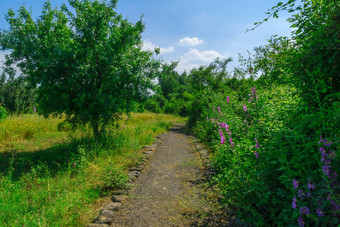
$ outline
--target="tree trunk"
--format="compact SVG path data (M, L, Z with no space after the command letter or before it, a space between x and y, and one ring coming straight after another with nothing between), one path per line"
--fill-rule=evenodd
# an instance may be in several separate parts
M94 120L90 122L92 123L91 124L93 129L93 134L96 140L97 139L100 137L99 129L99 126L98 121Z

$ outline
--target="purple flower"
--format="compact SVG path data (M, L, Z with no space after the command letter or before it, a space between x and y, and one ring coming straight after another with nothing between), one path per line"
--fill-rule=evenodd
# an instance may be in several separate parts
M310 198L311 197L311 193L309 192L307 192L307 197Z
M323 154L325 154L325 148L321 147L320 149L319 147L319 151Z
M255 151L254 153L257 159L259 158L258 152Z
M316 214L320 217L324 216L325 215L323 211L319 208L316 210Z
M308 179L308 181L307 185L309 189L314 190L315 187L312 183L311 179Z
M130 119L128 118L130 117L126 116L126 120Z
M309 189L314 190L315 188L315 186L313 184L309 183L307 183L307 185Z
M324 165L322 168L323 171L326 176L328 176L329 175L331 170L330 171L331 167L332 166Z
M303 227L305 224L304 219L303 221L302 215L299 215L298 222L299 226Z
M228 96L227 95L226 100L229 104L230 100L230 97Z
M259 144L256 138L255 137L256 145L254 147L258 149L259 148Z
M329 158L325 155L323 153L321 161L325 163L326 164L331 164L331 162Z
M36 108L34 107L33 106L33 111L36 112Z
M304 194L303 190L299 189L301 190L298 190L298 196L303 199L304 195L305 197L305 192Z
M293 179L294 190L295 188L296 190L299 186L299 182L295 179Z
M218 113L220 113L220 107L219 106L217 107Z
M221 144L224 144L225 140L225 137L223 136L221 136Z
M302 214L306 214L307 216L310 212L308 207L305 206L300 208L300 213Z
M213 111L215 111L215 107L213 107Z
M243 107L244 112L247 112L247 106L246 105L242 105Z
M293 209L296 209L297 205L297 203L296 205L297 201L296 197L293 197L292 206Z
M216 122L215 121L214 117L212 120L211 118L212 123Z

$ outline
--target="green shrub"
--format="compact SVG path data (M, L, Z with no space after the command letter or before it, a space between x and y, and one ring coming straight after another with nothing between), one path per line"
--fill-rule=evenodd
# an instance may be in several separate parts
M201 116L196 123L194 131L199 138L209 144L214 152L212 159L213 165L217 173L214 179L216 180L224 197L224 203L238 208L238 215L243 219L258 226L269 226L298 225L298 219L309 225L323 226L337 224L339 204L338 199L339 182L334 171L340 167L338 157L336 153L338 142L332 143L323 140L318 144L320 133L315 127L320 125L320 119L314 119L301 113L301 108L303 104L294 87L280 85L282 86L274 86L270 89L257 91L254 87L246 98L240 99L235 95L230 95L228 103L224 94L213 94L208 98L212 102L202 109ZM295 121L301 118L309 119L308 127L302 123ZM328 136L330 132L335 132L336 127L329 122ZM300 182L300 187L295 189L292 180ZM319 146L326 149L325 154L321 155ZM336 134L331 140L337 141ZM324 216L319 217L321 211L324 212ZM328 161L332 162L328 168Z
M5 108L1 106L1 103L0 106L0 120L5 119L6 119L8 115L6 109Z

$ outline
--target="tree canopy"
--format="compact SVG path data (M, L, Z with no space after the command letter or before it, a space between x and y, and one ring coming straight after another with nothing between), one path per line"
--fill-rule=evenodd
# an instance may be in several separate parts
M60 8L53 8L48 0L45 4L40 17L36 19L32 18L32 13L24 7L20 7L17 15L13 10L9 10L6 19L10 26L8 30L0 32L0 49L12 51L6 57L6 67L11 67L14 63L18 66L32 86L37 87L38 101L40 112L46 115L53 113L59 114L65 113L68 121L75 124L91 122L94 134L97 138L105 130L105 126L119 117L122 112L129 111L134 102L141 100L148 94L148 88L152 85L151 81L154 75L153 71L158 68L158 63L152 59L152 53L141 50L142 41L141 37L144 27L142 19L135 23L129 22L115 11L117 0L108 1L104 0L69 0L69 5L74 9L68 9L64 3Z

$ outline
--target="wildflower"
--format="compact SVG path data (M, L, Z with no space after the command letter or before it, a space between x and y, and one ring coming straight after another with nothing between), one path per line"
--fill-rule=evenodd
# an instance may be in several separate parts
M331 164L331 162L329 158L327 156L323 155L322 154L322 159L320 160L326 164Z
M259 148L259 144L256 138L255 137L256 145L254 147L258 149Z
M305 223L302 217L302 215L299 215L298 222L299 226L303 227Z
M310 190L314 190L315 188L315 187L312 183L311 185L311 181L309 178L308 181L307 185Z
M302 200L305 195L305 192L304 194L303 190L299 189L301 190L298 190L298 195Z
M254 96L256 93L256 88L254 87L250 88L253 90L251 91Z
M225 126L226 130L227 133L229 129L229 128L230 127L226 124Z
M320 149L319 147L319 151L323 154L325 154L325 148L321 147Z
M223 136L221 136L221 144L224 144L225 140L225 137Z
M247 106L246 105L242 105L243 107L244 112L247 112Z
M207 115L207 120L209 123L209 117Z
M229 104L230 101L230 97L228 96L227 95L226 99Z
M300 213L302 214L306 214L307 216L310 212L308 207L305 206L300 208Z
M258 152L255 151L254 153L257 159L259 158Z
M217 107L218 113L220 113L220 107L219 106Z
M212 120L211 118L212 123L216 122L215 121L214 117Z
M296 179L293 179L294 190L295 188L296 190L299 186L298 182L299 183Z
M316 210L316 214L320 217L324 216L325 215L323 211L319 208Z
M311 193L309 192L307 192L307 197L310 198L311 197Z
M76 163L74 163L73 162L72 167L75 167L76 165Z
M330 171L331 167L331 166L326 165L325 164L322 168L323 171L326 176L329 176L330 174L331 169Z
M297 201L296 197L294 197L292 203L292 208L295 209L296 209L297 205L297 203L296 205Z
M213 111L215 111L215 107L213 107Z
M33 106L33 111L36 112L36 108L34 107Z
M126 116L126 120L130 119L128 118L130 117Z

